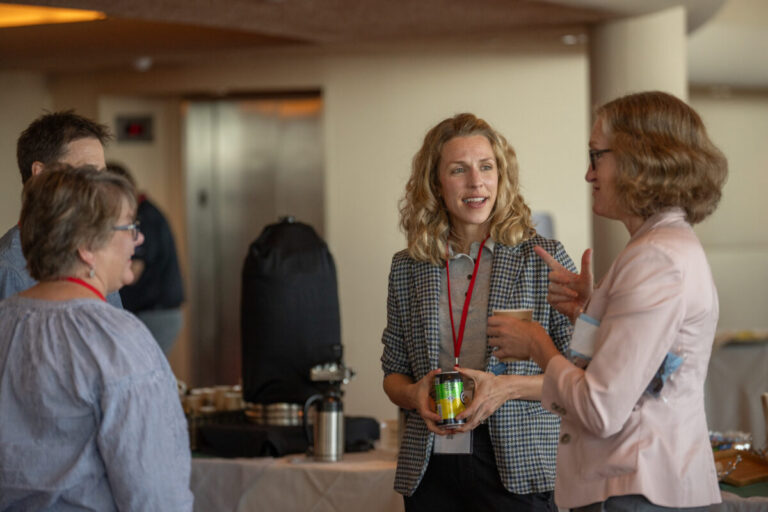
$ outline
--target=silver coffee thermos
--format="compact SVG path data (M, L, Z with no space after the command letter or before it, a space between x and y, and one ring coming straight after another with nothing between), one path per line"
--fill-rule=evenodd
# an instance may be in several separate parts
M332 390L323 394L317 394L308 398L304 406L304 425L308 443L313 445L313 456L315 461L332 462L342 460L344 448L344 426L343 407L340 395ZM311 437L308 423L309 411L314 403L315 407L314 433Z

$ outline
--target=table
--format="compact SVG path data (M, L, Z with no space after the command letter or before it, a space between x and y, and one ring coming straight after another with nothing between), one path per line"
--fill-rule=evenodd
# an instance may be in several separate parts
M195 498L194 512L292 512L360 512L400 512L404 509L402 496L393 491L394 475L396 464L395 453L391 451L375 450L365 453L345 453L343 461L332 463L315 462L302 455L291 455L280 458L192 458L191 488Z
M709 429L722 432L732 430L751 432L753 436L753 446L760 448L766 446L766 434L765 421L760 398L761 394L768 391L768 339L759 339L748 342L727 343L713 350L709 366L705 387L705 405Z
M403 512L403 498L393 490L396 456L394 451L377 449L366 453L346 453L343 461L335 463L319 463L308 460L304 455L292 455L280 458L192 458L191 488L195 497L194 512L347 512ZM722 504L712 506L710 512L765 512L768 508L768 497L742 497L724 488Z

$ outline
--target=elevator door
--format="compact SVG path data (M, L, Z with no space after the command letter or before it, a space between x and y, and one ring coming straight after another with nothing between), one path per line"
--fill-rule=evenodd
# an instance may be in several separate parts
M190 101L185 104L185 150L186 191L190 272L190 289L188 295L194 385L233 384L239 382L241 371L240 320L241 274L248 247L267 225L287 215L310 225L323 237L323 162L321 128L322 104L319 94L304 97L258 98L243 100Z

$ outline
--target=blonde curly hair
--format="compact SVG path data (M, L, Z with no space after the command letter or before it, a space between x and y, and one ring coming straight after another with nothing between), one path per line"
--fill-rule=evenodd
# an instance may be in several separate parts
M449 215L439 193L440 188L438 171L443 147L448 141L456 137L483 136L488 140L495 156L499 175L497 197L489 218L490 234L494 241L509 245L514 245L529 238L535 234L531 219L531 213L519 190L518 166L515 152L502 135L497 132L485 121L470 113L462 113L441 121L426 134L421 148L413 158L411 175L406 186L405 195L399 202L400 225L407 238L409 256L419 261L426 261L438 265L444 262L448 244L458 242L451 238L451 228Z
M665 92L651 91L624 96L607 103L596 110L596 117L602 121L602 131L610 139L611 150L617 161L616 189L619 201L630 213L646 219L659 211L671 207L680 207L685 210L687 221L692 224L701 222L715 210L719 202L728 171L727 161L724 155L710 140L700 116L689 106L679 99Z

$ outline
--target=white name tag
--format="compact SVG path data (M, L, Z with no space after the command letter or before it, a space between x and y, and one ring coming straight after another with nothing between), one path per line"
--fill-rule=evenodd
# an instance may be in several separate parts
M452 433L444 436L436 435L435 436L433 451L434 454L472 454L472 431L469 432L462 432Z
M570 360L578 367L585 368L591 360L595 350L596 337L600 322L585 314L581 314L576 321L569 348Z

